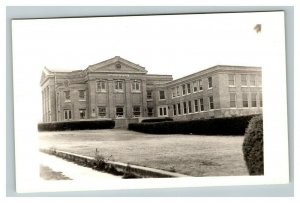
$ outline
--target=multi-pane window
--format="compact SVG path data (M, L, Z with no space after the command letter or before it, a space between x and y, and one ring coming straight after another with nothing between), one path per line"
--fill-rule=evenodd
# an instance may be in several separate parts
M191 92L191 86L189 82L186 86L187 86L187 93L190 94Z
M260 107L263 107L263 102L262 93L259 93L260 105Z
M236 106L236 93L230 93L230 106L231 108L235 108Z
M104 106L99 106L98 109L98 117L102 117L100 118L106 117L106 107Z
M117 106L116 109L116 117L124 117L124 107L122 106Z
M161 100L165 99L165 91L159 91L159 99Z
M147 99L150 100L152 99L152 91L151 90L147 90Z
M199 81L199 90L202 91L203 89L203 82L201 78Z
M85 90L79 90L79 99L81 100L85 100L86 98L86 94Z
M200 98L199 102L200 100L200 111L204 111L204 102L203 98Z
M104 81L97 81L97 82L96 85L97 83L96 90L98 92L106 92L106 81L102 80Z
M174 103L173 108L173 113L175 117L177 115L176 106Z
M153 116L153 108L152 107L148 107L147 111L148 109L148 116L151 117Z
M229 86L235 86L235 76L233 74L229 74L228 76L228 80Z
M247 86L247 75L246 74L242 74L241 77L241 85L243 86Z
M79 109L80 120L81 119L85 119L86 117L86 109Z
M133 81L132 84L132 92L140 92L141 90L141 82L139 81Z
M209 99L209 109L214 109L214 105L213 96L210 96Z
M141 115L141 107L139 106L133 106L133 116L136 117L140 117Z
M194 111L197 112L199 111L198 100L194 100Z
M213 87L212 82L212 77L208 77L208 88L212 88Z
M185 83L184 85L183 83L182 88L182 95L185 95L186 93Z
M257 101L256 96L257 98L257 93L251 93L251 107L257 107Z
M159 107L159 116L167 116L167 107Z
M176 92L177 96L180 96L179 86L176 87Z
M172 96L173 98L176 97L176 89L174 88L172 88Z
M190 101L188 101L188 113L192 113L192 102Z
M250 86L255 86L256 85L255 76L253 73L251 76L250 74Z
M193 92L197 92L198 90L198 83L199 82L195 81L193 83Z
M69 120L72 119L72 115L71 110L64 110L64 118L65 120Z
M249 106L248 103L248 93L243 93L242 96L243 103L243 107L248 107Z
M179 102L177 105L178 113L179 116L181 113L181 106Z
M121 80L116 80L115 83L115 91L122 92L123 92L123 88L124 84L122 83L125 83Z
M70 101L70 91L64 91L65 102L66 101Z
M187 103L185 102L183 102L183 114L187 114Z

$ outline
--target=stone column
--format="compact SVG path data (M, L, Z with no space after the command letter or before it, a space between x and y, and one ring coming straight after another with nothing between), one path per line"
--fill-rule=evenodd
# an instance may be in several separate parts
M141 102L142 100L141 109L141 115L142 117L146 117L148 116L147 113L148 109L147 111L147 94L146 83L146 79L142 79L141 84Z
M134 107L132 107L131 90L131 83L130 79L125 79L125 106L124 104L125 108L125 118L131 118L133 115L132 108Z
M115 118L115 106L114 89L114 83L113 79L108 79L107 89L108 93L107 99L108 98L107 114L109 118Z

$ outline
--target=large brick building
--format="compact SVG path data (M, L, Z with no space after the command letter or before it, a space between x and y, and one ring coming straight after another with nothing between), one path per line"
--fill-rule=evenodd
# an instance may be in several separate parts
M49 122L70 120L93 119L98 119L109 118L119 120L126 120L137 117L172 117L175 119L191 119L232 116L254 114L262 112L262 107L261 69L257 67L233 66L224 66L220 65L209 68L173 81L172 75L158 75L148 74L144 67L126 60L118 56L111 59L89 66L84 70L65 72L54 71L44 68L40 83L42 90L43 112L43 122Z

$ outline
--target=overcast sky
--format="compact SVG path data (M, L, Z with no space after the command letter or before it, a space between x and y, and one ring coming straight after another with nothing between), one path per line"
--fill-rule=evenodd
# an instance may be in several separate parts
M262 54L260 50L261 42L261 36L264 31L264 26L261 33L257 33L254 29L255 25L260 23L261 16L254 13L243 13L240 14L169 15L161 16L82 18L21 20L13 22L13 62L14 70L23 73L14 75L15 79L20 87L20 93L29 97L28 92L33 92L30 98L36 97L41 108L41 99L39 82L43 67L47 67L51 70L73 70L84 69L89 65L106 60L115 56L119 56L146 68L150 74L171 74L176 79L219 64L234 65L261 66Z

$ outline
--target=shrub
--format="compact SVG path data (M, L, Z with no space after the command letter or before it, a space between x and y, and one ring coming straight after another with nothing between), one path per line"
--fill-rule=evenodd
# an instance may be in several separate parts
M165 117L167 118L163 118L151 119L145 119L140 122L142 123L157 122L174 121L173 120L172 118L171 118Z
M144 123L133 123L128 125L128 129L141 132L153 134L191 134L214 135L244 135L246 129L248 125L250 120L254 115L247 116L233 117L220 118L216 118L203 120L177 121L172 121Z
M244 159L246 162L247 167L250 175L263 175L264 173L264 166L263 145L263 120L262 116L258 116L253 118L252 118L246 131L243 144L243 149Z
M110 129L114 128L115 124L115 121L111 120L89 120L85 121L73 121L63 122L43 123L39 123L38 126L38 130L41 131L56 131L75 130L95 129Z

